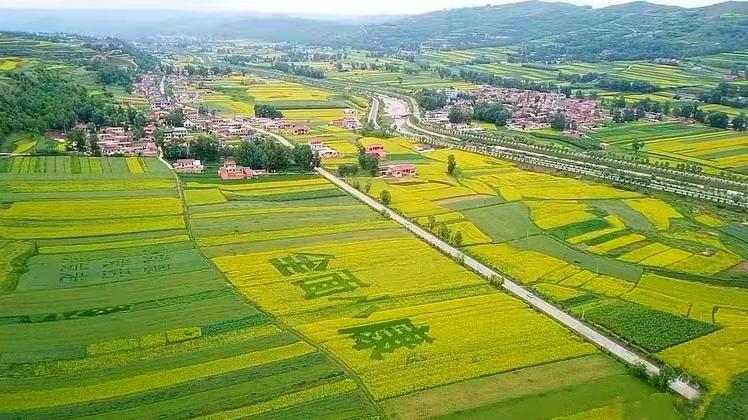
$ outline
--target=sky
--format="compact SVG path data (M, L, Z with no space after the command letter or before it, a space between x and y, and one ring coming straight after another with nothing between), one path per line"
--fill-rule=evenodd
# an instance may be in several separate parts
M0 0L0 8L78 9L159 9L205 11L223 11L274 12L297 14L352 15L413 14L442 9L497 4L511 3L511 0L358 0L273 0L269 1L241 0L122 0L115 2L96 0ZM719 2L719 0L649 0L656 3L691 7L697 7ZM627 0L568 0L569 3L599 7L627 2Z

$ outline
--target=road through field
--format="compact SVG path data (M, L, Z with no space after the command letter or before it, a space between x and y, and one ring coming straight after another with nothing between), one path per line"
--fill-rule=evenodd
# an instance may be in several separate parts
M466 266L487 278L501 278L505 289L540 311L551 317L620 359L630 364L642 364L651 375L659 374L660 368L602 334L596 331L568 314L545 301L533 293L443 241L411 221L388 208L324 169L318 168L318 173L348 193L378 212L384 212L392 219L406 228L431 245L454 258L463 261ZM688 384L676 379L670 383L670 388L687 399L695 399L699 397L700 392Z
M501 278L503 282L502 287L524 301L607 351L616 357L630 364L642 364L650 374L655 375L659 374L660 368L606 336L598 332L519 285L438 238L429 232L348 184L344 181L323 168L315 168L318 173L349 194L378 212L385 212L390 218L406 228L428 243L454 258L465 262L464 264L486 278ZM679 379L669 383L671 389L682 396L690 400L697 399L701 392ZM293 147L291 143L280 135L257 129L259 131L270 135L280 142Z

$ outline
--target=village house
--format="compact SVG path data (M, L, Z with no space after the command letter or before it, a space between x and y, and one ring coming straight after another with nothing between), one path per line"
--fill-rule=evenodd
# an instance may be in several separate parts
M184 173L203 173L204 167L200 160L190 159L178 159L177 162L172 165L173 169L177 172Z
M293 134L296 135L305 135L309 133L309 129L308 127L301 125L303 126L297 126L293 128Z
M323 148L324 148L324 143L322 140L318 139L312 139L307 142L307 144L313 152L317 152Z
M379 173L380 176L397 178L408 177L412 177L417 175L417 171L415 165L411 164L399 164L397 165L389 165L383 168L380 168Z
M312 151L318 155L321 159L334 158L340 156L339 152L325 145L322 140L318 139L312 139L307 143Z
M376 156L380 159L386 159L387 155L387 153L385 150L384 146L381 144L372 144L365 147L365 154L370 155Z
M228 180L232 180L250 179L255 176L255 172L250 168L246 167L238 166L234 160L226 160L221 168L219 168L218 173L221 179Z
M174 127L176 128L166 129L163 131L165 140L181 140L186 139L190 137L190 133L186 128L182 127Z

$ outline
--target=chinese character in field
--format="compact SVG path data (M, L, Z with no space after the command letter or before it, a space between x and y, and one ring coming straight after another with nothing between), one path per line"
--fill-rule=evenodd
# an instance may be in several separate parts
M345 270L343 271L331 272L306 278L292 283L299 287L304 291L306 299L312 299L355 290L361 287L368 287L369 285L362 282L349 271Z
M152 274L157 273L166 272L171 270L171 265L169 264L158 264L156 265L152 265L143 267L143 270L145 274Z
M148 255L144 255L143 258L143 263L146 264L154 264L166 262L170 260L170 256L167 254L152 254Z
M119 257L121 258L116 258L108 260L103 263L103 268L108 269L119 267L124 267L130 264L130 259L126 257Z
M313 254L295 254L281 258L275 258L268 261L284 276L289 276L314 272L326 271L329 263L334 257L333 255Z
M76 282L84 280L85 276L85 273L77 271L75 272L69 272L61 271L59 275L58 281L61 283L68 282Z
M412 349L425 342L430 343L435 340L428 336L430 328L428 325L418 326L414 325L410 319L399 319L401 320L388 321L379 323L344 329L338 331L342 334L350 334L355 343L353 348L357 350L372 349L371 359L382 360L385 353L392 353L398 349L406 347Z
M76 262L78 263L70 263L62 264L60 268L60 271L75 272L80 272L84 271L88 268L87 264L80 262Z
M131 270L128 268L117 268L113 269L102 270L102 277L106 279L117 278L125 278L131 274Z

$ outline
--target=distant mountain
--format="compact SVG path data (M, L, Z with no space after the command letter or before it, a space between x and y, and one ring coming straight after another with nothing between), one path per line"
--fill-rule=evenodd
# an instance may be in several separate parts
M0 10L0 29L109 35L130 39L156 35L187 35L211 38L245 38L383 50L418 49L422 47L457 49L487 46L516 46L518 51L515 59L523 61L552 61L572 59L596 60L603 59L644 59L660 57L675 58L748 48L748 2L727 2L695 9L659 5L640 1L598 9L559 2L546 2L533 0L512 4L444 10L408 17L376 17L365 22L349 18L319 17L230 13L200 13L157 11L100 11Z
M441 11L411 17L387 24L366 26L367 36L346 40L350 44L380 48L416 48L423 45L439 48L466 48L486 46L514 45L520 47L517 59L524 61L551 61L567 59L582 59L589 60L669 57L674 58L748 48L748 2L730 2L694 9L659 5L641 1L595 9L558 2L545 2L533 0L514 4L478 7Z
M114 36L131 40L156 35L184 35L211 38L251 38L273 40L303 41L314 39L324 31L343 32L351 32L361 26L349 23L341 23L275 14L208 13L156 10L38 10L0 9L0 30L54 33L58 32L75 33L87 35Z

